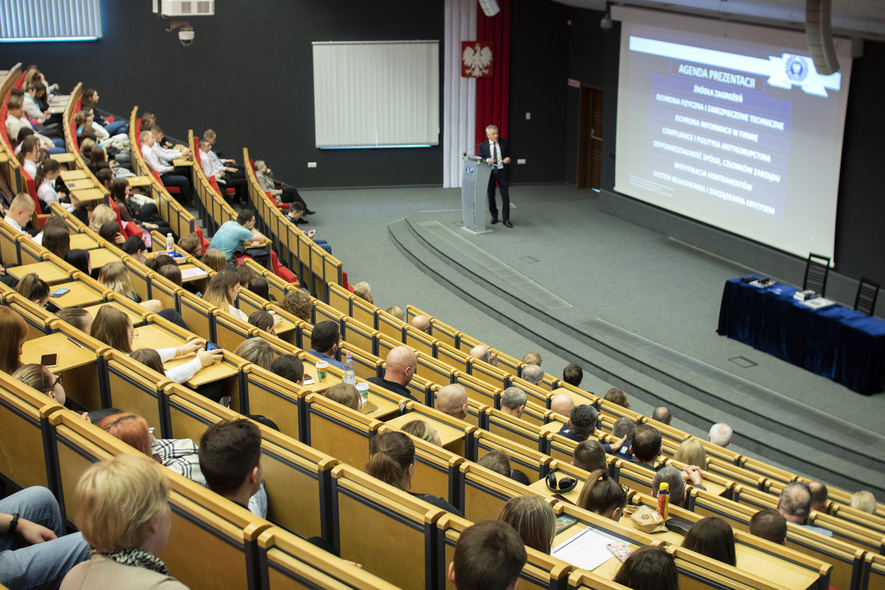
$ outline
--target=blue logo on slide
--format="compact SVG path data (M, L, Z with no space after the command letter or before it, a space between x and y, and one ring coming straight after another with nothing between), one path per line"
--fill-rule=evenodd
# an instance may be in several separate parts
M809 69L805 61L800 56L791 55L786 61L786 74L789 79L795 82L801 82L805 80L808 74Z

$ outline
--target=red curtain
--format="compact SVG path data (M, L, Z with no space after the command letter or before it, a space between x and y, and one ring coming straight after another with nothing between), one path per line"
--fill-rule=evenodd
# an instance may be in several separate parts
M477 40L491 42L494 59L494 73L492 77L476 79L476 144L486 140L485 127L491 124L497 125L501 138L508 138L509 100L510 0L497 0L501 11L493 17L486 17L478 3Z

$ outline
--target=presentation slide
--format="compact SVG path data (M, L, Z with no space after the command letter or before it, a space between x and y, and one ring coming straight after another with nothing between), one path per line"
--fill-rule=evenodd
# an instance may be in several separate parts
M624 8L618 11L622 26L617 126L616 191L802 257L811 252L833 257L837 195L851 59L847 41L838 45L840 72L824 76L816 72L802 33L786 31Z

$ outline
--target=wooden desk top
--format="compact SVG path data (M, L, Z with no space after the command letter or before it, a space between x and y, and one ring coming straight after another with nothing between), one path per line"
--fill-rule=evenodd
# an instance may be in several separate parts
M71 233L70 238L70 245L71 249L93 250L98 248L98 243L88 235L84 233Z
M114 262L120 262L121 258L106 248L97 248L90 251L90 260L93 269L99 269L106 264Z
M374 404L378 409L368 413L365 413L365 415L378 420L385 420L389 417L395 415L398 411L398 404L384 397L374 393L370 389L368 396L368 401Z
M90 179L86 178L80 179L69 179L65 180L65 183L68 188L73 191L86 190L86 189L97 188L94 182Z
M400 428L407 423L416 420L423 420L435 428L440 437L443 447L447 449L447 445L451 445L459 442L463 442L465 435L464 431L455 428L445 423L436 421L432 417L414 412L408 413L388 420L386 423L391 426L396 428Z
M192 167L194 163L193 161L187 158L178 158L173 160L172 165L178 167L176 166L187 167Z
M103 292L95 290L83 283L76 281L64 283L53 285L52 291L63 288L69 289L69 292L58 297L50 297L50 301L57 306L61 308L82 307L94 305L103 301L104 297Z
M99 188L85 188L87 189L73 190L71 191L71 195L82 203L100 201L104 201L104 194Z
M136 336L132 346L133 349L146 348L155 349L172 348L180 346L186 342L183 339L167 331L161 327L155 324L149 324L138 327L135 331Z
M539 427L539 434L543 436L552 433L554 434L559 432L564 424L557 421L551 421Z
M40 363L41 356L49 352L54 352L58 354L58 365L52 368L53 372L59 373L95 362L96 358L95 352L86 348L70 339L64 333L58 332L50 335L40 337L26 341L22 348L21 360L23 364Z
M51 158L56 161L60 163L71 163L75 161L75 155L72 153L58 153L56 154L52 154Z
M51 285L70 281L70 277L67 271L66 271L50 261L44 261L42 262L34 263L11 268L7 268L7 273L19 279L30 273L35 273L42 279Z
M132 177L127 177L126 179L130 187L139 186L147 186L151 184L151 177L145 176L134 176Z
M547 488L544 477L528 486L532 490L542 495L549 497L553 497L554 493ZM560 495L569 501L576 504L579 496L585 482L579 480L575 488L566 493L559 492ZM566 474L557 473L557 479L560 475L565 476Z
M116 302L106 302L96 305L92 305L83 308L94 318L100 308L106 306L112 306L124 312L130 319L136 328L144 323L143 317L132 310L131 309Z
M238 375L239 371L237 365L229 361L223 361L200 369L190 381L186 382L187 387L195 388L205 384ZM182 365L193 360L195 354L191 354L167 361L163 366L167 369Z
M274 330L277 335L285 334L290 332L297 328L295 324L284 317L274 314L274 318L278 317L281 319L280 323L275 326Z
M67 183L67 181L72 180L86 179L90 178L90 174L88 171L77 169L73 170L62 170L60 174L61 178Z

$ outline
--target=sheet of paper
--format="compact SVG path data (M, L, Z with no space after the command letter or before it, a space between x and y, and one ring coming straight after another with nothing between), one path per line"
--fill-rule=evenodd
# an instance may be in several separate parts
M206 271L198 267L187 269L181 270L182 280L199 277L207 275Z
M614 556L607 548L607 544L621 539L601 531L589 527L553 549L552 555L584 570L594 570Z

